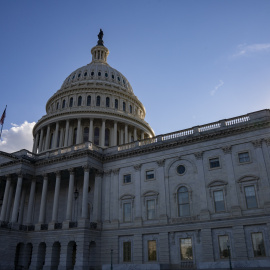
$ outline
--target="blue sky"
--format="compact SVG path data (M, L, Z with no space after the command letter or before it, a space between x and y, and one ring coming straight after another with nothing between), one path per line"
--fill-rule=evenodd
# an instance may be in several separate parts
M240 115L270 107L270 1L259 0L169 1L148 0L140 1L51 1L2 1L0 12L0 71L1 91L0 108L1 114L7 104L7 115L4 127L3 140L0 144L0 150L9 151L19 131L29 139L30 123L37 122L45 112L45 103L60 87L65 78L73 71L91 61L90 49L96 45L99 29L103 28L105 45L109 50L108 63L125 75L131 84L135 93L146 107L146 120L157 134L167 133ZM18 147L25 148L21 143Z

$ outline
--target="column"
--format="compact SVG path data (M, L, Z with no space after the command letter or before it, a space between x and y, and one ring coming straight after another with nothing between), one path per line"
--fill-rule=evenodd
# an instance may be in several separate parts
M57 147L57 143L59 130L59 122L56 122L56 126L53 138L53 148L56 148Z
M43 177L43 186L42 191L41 202L40 209L39 218L38 222L41 224L43 224L45 221L45 217L46 201L47 197L48 181L48 177L46 173Z
M124 131L122 127L120 130L120 144L124 144Z
M60 130L60 136L59 147L61 148L63 145L63 131L64 131L62 127Z
M128 132L128 143L132 142L131 141L131 136L132 138L131 132Z
M141 140L144 140L144 133L145 132L141 131Z
M6 212L8 203L8 199L10 188L11 182L11 178L9 174L7 177L5 189L3 202L1 212L0 221L5 221Z
M142 234L136 234L134 235L133 250L134 253L133 258L133 262L136 264L142 264L143 262L143 245Z
M56 174L55 192L54 193L53 210L52 215L52 222L56 222L57 220L58 212L59 196L60 187L61 177L61 173L62 172L58 171L57 170Z
M93 214L93 221L99 223L101 220L100 216L101 212L101 184L103 176L103 172L99 171L98 170L95 174L95 180L94 193L94 197Z
M21 224L22 224L23 220L24 211L25 197L26 193L25 191L25 187L22 191L22 193L20 205L19 214L18 223Z
M128 143L128 126L129 125L125 124L125 143L124 141L125 144Z
M37 153L38 136L39 134L37 131L35 138L32 151L33 153Z
M119 189L118 191L119 185L119 169L114 169L113 172L113 179L111 187L111 195L112 193L111 200L111 206L110 211L112 218L111 216L111 221L118 224L119 220L119 216L118 218L119 212L118 213L119 205Z
M103 189L101 190L104 190L104 204L103 208L104 214L104 221L103 226L104 224L105 223L109 223L110 221L110 200L111 194L110 190L112 178L112 171L110 170L104 172L103 183Z
M116 146L117 144L117 121L114 121L113 137L113 146Z
M45 145L45 149L43 150L47 150L49 147L50 132L50 127L48 124L47 129L46 136Z
M38 153L40 153L42 151L42 147L43 137L44 129L42 128L40 132L40 136L38 149Z
M93 142L93 119L90 119L89 130L89 141L92 142Z
M22 174L19 174L18 177L16 189L14 202L12 214L11 221L12 223L17 221L18 210L19 208L20 198L22 186L22 182L23 178Z
M84 168L84 179L83 186L82 203L82 213L81 218L83 219L87 219L88 217L88 197L89 179L89 168L90 167L86 166Z
M141 164L139 164L134 166L135 172L135 176L134 174L135 179L134 182L136 183L135 188L135 215L134 222L135 220L136 224L141 225L142 220L141 205Z
M134 126L134 136L133 134L134 138L134 142L135 141L139 140L137 138L137 130Z
M69 127L69 120L66 120L65 136L64 143L64 147L67 147L68 145L68 141Z
M66 220L69 221L71 220L72 216L72 210L73 200L74 184L74 170L73 168L69 170L70 175L69 180L69 185L68 194L67 203Z
M103 119L102 120L101 135L101 139L100 146L103 147L104 147L105 143L105 121L107 120Z
M10 185L8 199L6 214L6 216L4 218L5 221L9 221L10 220L11 210L12 205L12 201L14 197L13 195L14 193L14 185L11 183Z
M71 125L69 128L68 142L68 146L72 145L73 143L73 128Z
M163 159L158 161L157 162L158 166L156 174L156 176L155 176L157 180L159 189L159 198L158 202L159 206L159 218L161 221L162 219L164 223L167 223L167 215L166 206L169 202L166 203L166 195L165 178L164 169L165 163L165 159Z
M32 214L34 201L35 191L36 184L36 180L37 179L33 178L31 183L31 187L30 192L28 204L27 217L26 224L29 225L32 223Z
M77 131L76 144L80 144L81 142L81 119L78 119L77 127Z
M241 225L237 226L233 226L233 239L235 251L237 259L245 261L248 260L247 248L245 238L245 234L244 227Z
M168 232L161 232L163 233L159 233L159 240L160 245L159 247L162 252L160 252L160 255L159 262L162 264L168 265L170 262L169 245Z
M205 262L212 262L214 261L213 250L213 245L211 229L202 229L201 232L202 249L204 252L203 251L202 261Z

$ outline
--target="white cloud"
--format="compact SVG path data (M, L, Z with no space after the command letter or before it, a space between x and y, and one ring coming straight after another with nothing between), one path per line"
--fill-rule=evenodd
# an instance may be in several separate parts
M216 85L214 89L210 92L210 95L213 96L219 88L223 86L224 82L221 80L220 80L218 85Z
M28 149L26 150L32 151L33 141L32 130L35 124L35 122L29 123L26 121L24 123L20 125L12 124L13 128L12 126L9 130L3 130L1 139L0 144L0 151L4 151L10 153L23 149Z
M260 44L251 44L253 45L242 44L238 45L238 51L237 53L232 56L234 57L238 57L246 55L253 53L260 52L269 52L270 50L270 43L264 43Z

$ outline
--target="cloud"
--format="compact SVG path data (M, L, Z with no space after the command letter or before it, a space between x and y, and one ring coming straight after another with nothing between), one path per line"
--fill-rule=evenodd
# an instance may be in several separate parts
M32 130L35 124L35 122L29 123L26 120L24 123L20 125L12 124L14 126L7 130L3 130L1 139L0 144L0 151L2 151L10 153L23 149L28 149L26 150L32 151L33 141Z
M210 95L213 96L219 88L223 86L224 82L221 80L220 80L218 85L216 85L214 89L210 92Z
M247 55L252 53L263 52L269 52L270 50L270 43L264 43L260 44L251 44L253 45L242 44L238 45L238 51L237 53L232 56L234 57L239 57Z

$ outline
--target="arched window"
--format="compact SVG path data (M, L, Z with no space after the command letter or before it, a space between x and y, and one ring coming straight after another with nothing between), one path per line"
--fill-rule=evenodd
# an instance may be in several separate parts
M118 109L118 99L115 99L115 109Z
M74 128L73 135L73 145L77 144L76 143L77 133L77 128Z
M79 96L78 101L78 106L81 106L82 104L82 98L83 97Z
M178 213L179 217L189 216L190 215L190 211L189 194L188 189L185 187L180 187L178 190Z
M97 96L96 102L96 106L100 106L100 96Z
M130 105L130 113L132 113L132 105Z
M73 97L71 97L69 103L69 107L72 107L73 105Z
M99 145L99 129L97 126L94 130L94 143L95 145Z
M83 142L87 142L89 137L89 128L87 127L84 128L83 137Z
M65 108L65 98L62 102L62 108Z
M87 106L91 106L91 97L90 94L87 98Z
M106 97L106 107L110 107L110 98L108 97Z
M123 111L126 111L126 104L127 103L123 102Z
M110 131L107 127L105 130L105 146L109 146L110 136Z

